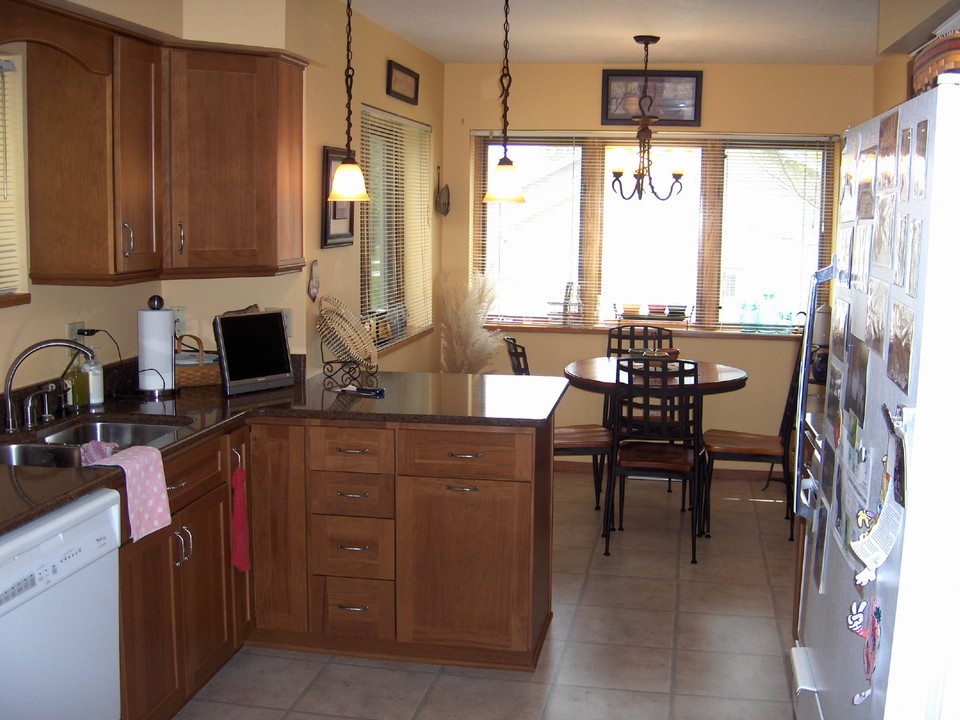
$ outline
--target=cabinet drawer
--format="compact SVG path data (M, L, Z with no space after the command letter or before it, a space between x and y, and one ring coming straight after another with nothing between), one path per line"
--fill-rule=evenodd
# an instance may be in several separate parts
M200 497L224 481L221 471L221 448L219 438L199 447L177 455L171 459L164 462L164 472L169 498L171 512L177 512L191 502Z
M395 640L395 628L396 624L394 586L393 581L366 579L314 576L311 580L311 631L327 635Z
M308 450L309 467L314 470L324 470L366 473L394 473L394 435L392 430L383 428L340 427L321 425L313 425L309 427Z
M310 558L311 574L393 580L395 563L394 521L386 519L347 517L323 515L312 515L311 520L311 547Z
M313 471L311 475L311 512L318 514L389 518L394 517L394 476L390 474L369 474L342 472Z
M399 474L457 478L482 478L527 481L532 479L534 448L533 431L525 428L453 429L426 426L421 428L401 428L399 436Z

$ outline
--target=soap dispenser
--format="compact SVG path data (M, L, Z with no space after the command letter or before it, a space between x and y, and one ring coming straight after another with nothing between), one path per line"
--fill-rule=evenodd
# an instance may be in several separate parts
M95 406L104 404L104 394L103 367L95 354L85 362L82 367L82 371L86 374L89 391L89 404ZM95 350L97 346L91 346L91 350Z

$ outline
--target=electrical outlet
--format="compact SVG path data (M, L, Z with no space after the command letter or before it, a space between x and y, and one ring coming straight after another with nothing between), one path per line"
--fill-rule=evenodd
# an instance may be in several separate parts
M77 331L85 328L85 321L78 321L76 322L71 322L66 324L65 329L65 338L81 344L85 344L85 337L79 336ZM69 348L68 347L66 352L68 357L72 357L75 351Z
M172 306L170 309L174 312L175 322L175 334L183 334L186 332L185 321L185 306Z
M292 330L292 308L264 308L268 311L278 311L282 313L285 331L287 337L291 339L293 335Z

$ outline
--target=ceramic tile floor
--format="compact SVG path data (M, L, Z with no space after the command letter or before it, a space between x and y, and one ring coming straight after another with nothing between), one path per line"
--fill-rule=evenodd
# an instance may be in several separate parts
M592 720L788 720L793 718L785 653L791 642L792 585L795 544L788 542L781 484L762 492L760 483L732 480L714 483L712 537L698 542L698 565L690 565L688 517L679 512L679 485L668 495L664 482L629 480L624 533L614 533L611 557L604 557L598 515L593 509L591 478L585 473L558 471L555 478L554 529L554 618L536 673L510 672L245 648L176 716L181 720L234 719L241 720L339 720Z

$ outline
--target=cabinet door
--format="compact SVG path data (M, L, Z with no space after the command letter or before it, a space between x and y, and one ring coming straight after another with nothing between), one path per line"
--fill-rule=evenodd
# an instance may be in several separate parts
M169 220L169 244L164 253L164 275L171 277L212 277L234 275L264 275L298 271L304 266L302 235L302 68L276 58L196 50L169 50L170 183L171 209Z
M233 653L232 598L229 551L229 492L226 485L221 485L184 509L178 516L180 531L187 541L186 559L179 568L182 595L184 660L188 692L193 693L216 673Z
M232 484L233 475L238 469L243 471L244 482L243 490L247 508L246 524L248 541L252 536L250 529L249 498L250 491L249 486L250 478L247 472L248 460L249 428L244 427L224 436L224 480L230 486L231 500L231 529L237 520L233 514L236 503L236 489ZM238 650L253 627L254 611L254 591L252 571L242 572L231 567L234 626L233 643Z
M180 659L180 604L179 585L175 567L181 556L181 544L172 531L178 527L175 523L172 528L150 534L138 541L125 544L119 554L121 646L122 717L128 720L171 717L186 700L185 678Z
M256 624L258 628L304 632L308 631L308 606L307 525L305 427L296 425L257 423L251 426L251 466L250 489L253 534L252 539L255 592Z
M115 41L114 99L114 189L116 209L114 215L116 273L126 275L137 274L149 277L158 274L161 258L158 244L156 194L158 173L156 135L159 113L158 99L160 51L158 47L124 37L117 37Z
M530 483L480 480L461 481L436 478L400 476L397 481L396 502L397 565L396 572L397 616L397 640L404 642L418 642L524 651L531 649L531 514Z

